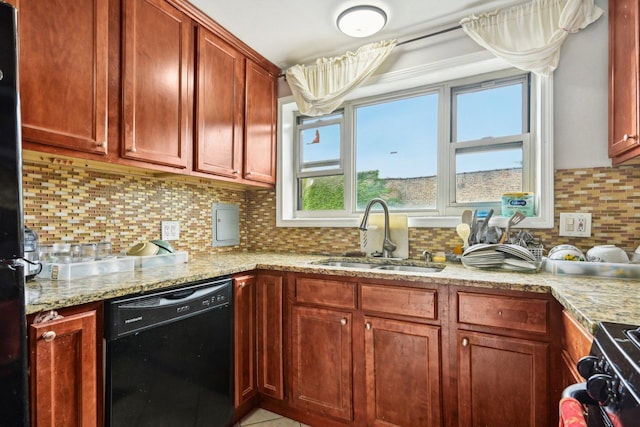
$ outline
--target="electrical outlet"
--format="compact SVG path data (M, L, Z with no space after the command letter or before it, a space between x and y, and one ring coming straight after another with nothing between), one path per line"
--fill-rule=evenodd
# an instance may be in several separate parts
M560 213L559 234L560 236L583 237L591 237L591 220L592 218L591 213L585 213L579 212L577 213Z
M180 236L180 232L179 221L162 221L162 231L161 235L162 235L161 239L166 241L175 240L179 240Z

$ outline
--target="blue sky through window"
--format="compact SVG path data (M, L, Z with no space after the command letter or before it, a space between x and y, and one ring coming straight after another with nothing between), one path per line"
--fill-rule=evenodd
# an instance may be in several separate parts
M356 108L356 172L379 170L379 178L402 178L423 177L436 175L437 168L438 110L438 94L430 93ZM522 119L522 80L512 84L459 92L456 96L457 124L453 137L458 141L464 141L518 134L528 131ZM304 162L339 159L340 125L330 125L302 130L302 150ZM522 149L503 149L468 155L458 155L456 159L456 169L458 173L522 167ZM314 143L316 128L320 133L319 143ZM304 123L309 123L316 119L307 119Z

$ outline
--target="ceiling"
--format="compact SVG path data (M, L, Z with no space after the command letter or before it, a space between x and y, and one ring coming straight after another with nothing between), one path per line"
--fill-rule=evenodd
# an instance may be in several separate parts
M477 13L486 12L524 2L523 0L334 0L222 0L189 0L193 4L263 56L284 70L295 64L307 64L319 57L337 56L371 42L395 38L400 42L457 24L461 18ZM336 18L345 8L360 4L368 4L380 7L388 14L387 26L379 33L364 39L355 39L342 34L336 27Z

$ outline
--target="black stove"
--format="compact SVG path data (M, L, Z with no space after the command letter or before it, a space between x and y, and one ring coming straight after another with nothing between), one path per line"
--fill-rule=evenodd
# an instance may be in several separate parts
M566 391L579 400L587 409L587 426L592 427L608 426L621 427L640 427L640 330L639 326L602 322L596 332L590 353L578 362L578 371L585 378L586 382L572 387Z

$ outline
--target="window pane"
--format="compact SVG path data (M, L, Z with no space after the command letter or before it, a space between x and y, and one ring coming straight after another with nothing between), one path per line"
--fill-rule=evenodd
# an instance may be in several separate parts
M452 137L454 142L477 140L488 137L497 137L509 135L518 135L524 132L522 120L523 102L522 98L524 85L520 82L516 84L486 88L478 87L472 90L454 92L455 120L456 125Z
M332 124L330 125L320 126L316 128L308 128L300 131L300 151L302 167L303 170L316 169L318 166L330 164L338 168L340 164L341 145L340 142L340 124Z
M522 146L515 148L503 148L486 151L456 152L456 202L460 203L477 202L493 202L500 201L503 193L508 192L521 192L523 184L523 172L522 168L523 158Z
M436 207L437 172L438 94L428 94L371 105L359 107L355 111L356 123L356 150L357 210L363 210L369 200L374 197L380 197L387 201L391 209L427 209Z
M336 210L340 210L344 209L344 175L336 175L334 176L318 177L299 179L299 189L298 194L301 195L299 202L298 210L309 211Z

